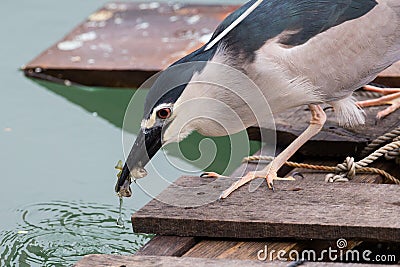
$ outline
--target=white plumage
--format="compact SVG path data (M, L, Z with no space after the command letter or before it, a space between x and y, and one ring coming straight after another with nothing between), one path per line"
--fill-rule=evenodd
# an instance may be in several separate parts
M283 33L268 42L258 51L254 62L244 67L246 73L262 90L270 105L273 113L278 113L289 108L308 104L325 102L331 104L335 109L340 124L353 126L364 123L364 118L362 110L356 106L352 92L375 79L380 72L400 59L400 4L398 0L379 0L377 6L367 14L357 19L345 22L315 36L304 44L292 47L284 46L277 41L290 33ZM214 61L230 64L226 56L231 56L228 51L220 51L226 53L223 57L216 53Z

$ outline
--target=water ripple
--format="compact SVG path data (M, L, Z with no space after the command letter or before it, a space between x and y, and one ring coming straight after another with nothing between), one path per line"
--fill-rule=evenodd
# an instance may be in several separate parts
M131 254L148 241L149 236L145 235L133 234L130 227L120 228L115 224L118 217L118 207L110 205L103 205L79 202L59 202L34 204L17 211L20 219L14 230L4 231L0 234L0 266L70 266L80 259L83 255L92 254ZM123 210L123 218L129 218L127 210Z

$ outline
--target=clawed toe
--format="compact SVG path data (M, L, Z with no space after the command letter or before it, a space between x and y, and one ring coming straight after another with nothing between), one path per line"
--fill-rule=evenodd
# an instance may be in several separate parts
M287 181L293 181L296 179L295 178L291 176L283 178L277 177L277 176L276 172L270 170L266 173L262 171L258 172L251 172L246 175L239 180L235 182L226 190L221 194L220 199L223 199L227 197L232 193L242 186L253 180L257 178L262 178L266 179L267 184L268 188L274 192L276 191L274 185L274 180ZM301 174L296 174L298 175L304 178Z
M275 188L273 182L269 182L268 184L268 188L274 192L275 192Z
M361 107L367 107L385 105L390 105L390 106L383 110L379 112L378 113L376 117L378 121L379 120L385 117L394 112L398 109L400 108L400 89L398 88L380 88L372 86L365 86L364 89L368 91L377 92L382 94L385 95L381 97L376 99L366 100L357 102L357 104Z

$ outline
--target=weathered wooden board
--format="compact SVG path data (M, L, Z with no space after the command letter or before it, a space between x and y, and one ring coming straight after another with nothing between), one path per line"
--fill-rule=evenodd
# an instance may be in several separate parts
M264 241L250 240L236 240L214 239L203 239L191 248L188 252L183 255L184 257L217 258L252 260L257 260L257 251L264 249L266 245L269 250L282 251L288 253L292 250L296 250L300 253L305 250L321 251L336 247L336 240L334 241L315 240L309 241L293 240L284 242L280 241L262 240ZM381 183L383 179L379 176L371 174L360 174L356 176L352 182L371 183ZM311 176L317 179L323 179L326 173L312 170L302 169L294 169L290 172L301 172L307 180ZM333 166L336 162L330 161L311 160L306 163ZM361 244L361 241L347 240L346 250L350 250ZM390 166L385 162L380 162L375 166L384 169L390 169ZM277 255L273 255L272 260L277 260ZM245 170L247 171L253 169L251 165ZM243 173L239 167L237 174ZM400 172L395 173L400 175Z
M196 177L183 177L176 182L177 186L171 186L142 209L132 216L133 228L135 232L153 233L164 235L175 235L232 238L259 238L336 239L340 238L387 241L400 241L400 222L397 217L400 212L400 191L397 185L375 185L354 183L334 184L328 184L323 181L311 177L293 182L276 182L276 193L268 192L265 184L253 192L249 192L249 187L245 186L232 194L228 199L216 201L197 207L189 207L197 203L207 203L201 199L217 195L230 185L235 179L223 178L212 181ZM186 207L173 206L165 204L178 199L185 199Z
M384 84L388 86L400 88L400 62L398 62L394 64L389 68L385 70L376 78L375 82L382 84Z
M210 258L227 259L254 260L258 260L258 252L261 250L265 250L266 245L270 251L274 250L275 251L288 251L292 250L301 251L303 247L299 244L301 243L285 242L257 241L249 241L227 240L204 240L196 245L186 253L185 252L184 257ZM273 255L272 260L277 260L277 255Z
M141 256L176 256L178 257L183 255L197 243L196 239L192 237L165 236L156 236L138 251L134 255Z
M289 241L283 242L267 240L260 241L244 240L209 240L205 239L197 244L182 256L185 257L209 258L228 259L253 260L259 260L259 251L265 251L266 249L271 252L284 251L284 254L273 253L268 255L260 254L262 257L266 257L265 261L275 261L281 259L290 259L290 252L295 251L302 255L303 251L312 250L316 252L316 255L322 255L321 250L336 249L337 247L336 241L321 241L317 240L309 241L296 241L298 242ZM342 251L351 250L361 243L360 241L347 241L347 247ZM329 261L329 259L323 261Z
M195 50L207 41L210 34L223 19L227 15L239 7L234 5L219 6L215 5L192 5L172 3L168 4L151 3L143 1L143 3L111 2L93 14L85 21L65 37L22 68L27 76L58 82L75 83L93 86L122 87L137 87L152 75L166 67L172 62ZM388 86L400 86L400 66L396 65L381 74L383 75L376 80Z
M340 127L336 121L334 112L331 110L327 110L327 121L322 130L322 131L305 144L298 152L307 156L328 156L332 157L345 156L357 156L368 143L380 136L400 126L400 110L378 121L376 119L376 114L385 107L380 107L369 107L364 109L366 113L366 121L365 125L349 128ZM289 110L275 117L275 126L277 133L277 143L281 146L287 146L307 128L310 118L310 112L307 107L300 107ZM250 139L260 140L259 129L255 128L248 129Z
M162 3L142 1L144 3L116 2L108 3L62 39L25 66L23 70L27 76L48 80L63 82L68 79L69 82L93 86L122 87L136 88L147 79L173 62L200 47L211 38L211 34L219 23L238 6L205 5L201 4Z
M172 266L177 267L197 266L214 267L241 267L246 266L250 267L263 266L274 266L279 267L288 266L288 262L266 262L260 261L238 260L216 259L207 259L184 257L171 257L149 256L130 256L108 255L90 255L85 257L76 264L75 267L86 267L90 266L105 267L137 267L135 266L146 267L163 266L168 267ZM318 266L325 267L347 266L368 267L378 266L380 265L360 264L330 263L320 262L315 263L311 262L307 262L300 265L304 266L314 267Z

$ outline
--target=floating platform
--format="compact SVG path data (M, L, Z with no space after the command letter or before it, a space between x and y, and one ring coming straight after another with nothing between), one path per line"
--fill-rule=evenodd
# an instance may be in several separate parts
M360 174L349 183L328 184L323 181L326 173L302 169L282 168L278 175L287 176L299 171L305 177L294 182L276 182L276 193L269 192L261 179L241 188L225 200L217 200L220 193L242 174L266 165L244 164L229 178L213 180L197 177L182 177L139 211L131 216L134 231L157 235L133 256L104 255L88 255L74 266L300 266L377 266L378 260L364 261L362 265L337 259L334 263L325 255L316 262L287 262L278 260L294 251L301 253L312 251L319 255L326 250L335 249L342 253L371 251L370 258L380 255L394 256L384 264L400 264L400 191L397 185L390 184L377 174ZM148 78L181 57L195 50L207 42L216 26L238 6L167 4L151 2L138 3L114 2L106 5L91 15L79 26L23 68L25 74L30 77L62 83L112 87L137 87ZM365 108L368 117L366 126L353 129L339 128L328 109L328 121L322 132L301 148L294 157L295 161L333 166L342 162L346 156L359 156L362 149L377 137L399 127L400 110L380 121L375 121L375 115L380 108ZM299 108L280 115L276 120L278 150L283 149L306 128L310 115L307 109ZM400 87L400 66L398 62L379 76L376 82L391 86ZM384 169L396 177L400 177L400 167L393 161L380 160L374 163L373 167ZM262 261L260 257L267 247L276 253ZM258 139L260 135L259 129L249 129L251 139Z
M82 23L56 43L22 68L26 76L60 83L92 86L137 88L146 80L175 61L202 46L210 39L213 32L219 23L230 13L239 6L233 5L200 5L173 3L165 4L154 2L133 3L125 2L113 2L107 4L90 16ZM377 78L376 82L387 86L400 87L400 62L386 70Z
M59 41L23 67L24 74L29 77L69 84L78 84L91 86L122 87L137 88L147 79L177 60L204 45L210 38L217 25L230 13L239 6L227 5L195 5L191 4L146 2L141 3L119 2L112 2L101 8L93 14Z

